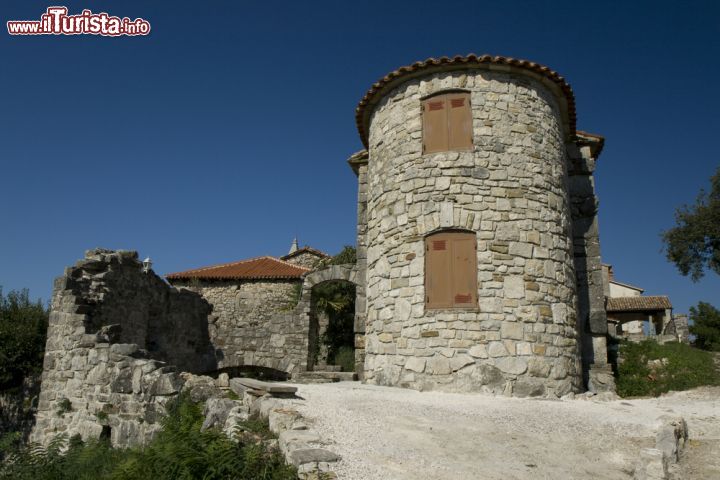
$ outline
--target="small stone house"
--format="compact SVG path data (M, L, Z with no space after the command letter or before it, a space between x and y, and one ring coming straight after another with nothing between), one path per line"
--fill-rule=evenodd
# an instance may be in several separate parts
M262 366L285 371L290 358L306 355L307 338L303 326L282 314L294 308L304 276L315 268L322 259L330 258L327 254L309 247L298 248L296 239L288 254L279 258L266 256L168 274L165 279L174 287L191 289L202 295L213 306L208 330L210 339L216 350L218 368L245 365Z

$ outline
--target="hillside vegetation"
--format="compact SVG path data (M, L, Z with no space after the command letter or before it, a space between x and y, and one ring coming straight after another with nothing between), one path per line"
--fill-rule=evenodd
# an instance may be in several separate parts
M646 396L657 396L665 392L686 390L705 385L720 385L720 375L715 364L712 353L694 348L688 345L675 342L661 345L651 339L639 343L625 342L620 343L617 385L618 394L623 397Z

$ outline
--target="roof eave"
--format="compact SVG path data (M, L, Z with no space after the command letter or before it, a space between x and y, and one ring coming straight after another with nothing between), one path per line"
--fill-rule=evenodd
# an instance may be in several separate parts
M570 86L558 73L545 66L529 61L507 57L470 54L466 56L442 57L437 59L433 58L407 66L401 67L391 72L374 84L360 101L356 111L356 123L363 145L368 149L368 128L370 116L385 94L402 83L414 78L442 71L451 71L477 69L484 69L498 71L514 72L535 78L548 87L557 97L564 129L568 139L576 138L576 119L574 95Z

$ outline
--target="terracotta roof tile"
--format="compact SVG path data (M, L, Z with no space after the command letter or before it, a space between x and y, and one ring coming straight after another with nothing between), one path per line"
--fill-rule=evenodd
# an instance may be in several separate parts
M666 296L637 296L633 297L612 297L607 299L607 305L606 310L609 312L634 311L657 310L671 309L672 306L668 297Z
M559 88L565 100L567 113L568 135L574 138L576 134L576 116L574 95L570 86L561 75L547 67L530 61L499 56L470 54L466 56L442 57L437 59L431 58L398 68L376 82L372 86L361 100L356 110L356 123L363 145L368 148L368 134L367 127L374 107L385 92L404 81L416 76L418 72L468 69L473 68L517 68L530 71L544 78Z
M310 271L310 269L289 263L274 257L266 256L236 262L211 266L175 273L167 274L166 278L170 280L191 279L191 278L221 280L262 279L300 279L302 275Z

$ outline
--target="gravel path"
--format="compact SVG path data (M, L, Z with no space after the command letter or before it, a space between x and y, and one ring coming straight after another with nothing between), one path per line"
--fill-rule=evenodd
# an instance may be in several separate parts
M654 437L659 418L664 415L681 415L688 421L691 440L688 455L696 469L685 471L686 478L720 479L720 388L710 388L672 394L658 399L622 400L615 401L518 399L492 396L425 392L365 385L355 382L342 382L333 384L299 385L298 395L303 400L293 400L295 406L329 444L328 448L343 456L335 470L341 480L478 479L627 479L631 477L637 453L642 447L654 446Z

